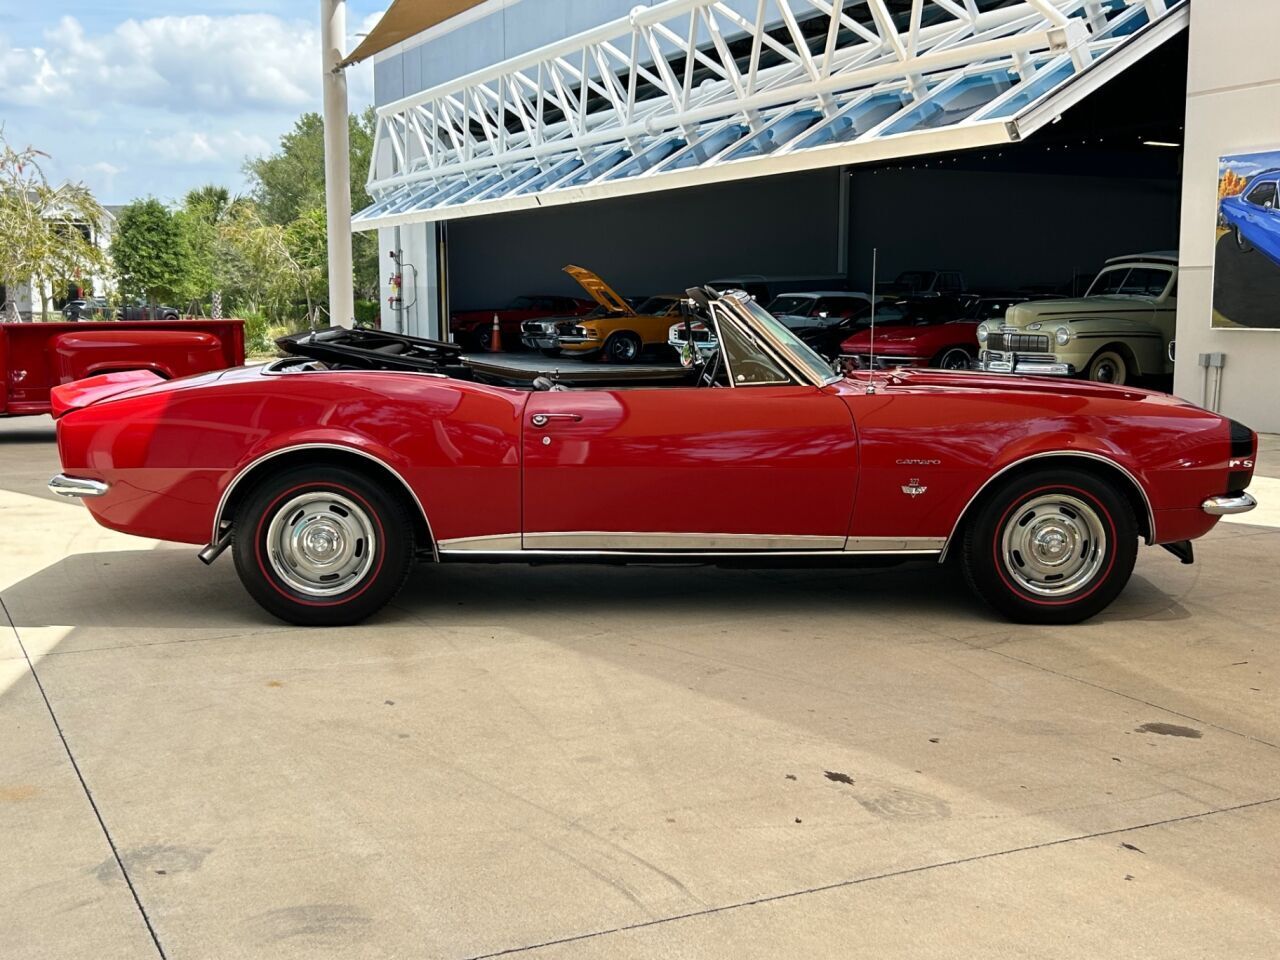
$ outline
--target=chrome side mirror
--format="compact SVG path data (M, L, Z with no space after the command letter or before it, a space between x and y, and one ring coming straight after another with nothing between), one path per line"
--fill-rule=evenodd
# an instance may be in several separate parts
M1168 345L1167 350L1167 355L1170 362L1175 362L1175 350L1176 340L1171 340Z

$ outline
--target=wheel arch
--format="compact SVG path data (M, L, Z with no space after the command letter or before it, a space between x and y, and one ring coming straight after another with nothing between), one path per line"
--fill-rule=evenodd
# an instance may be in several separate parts
M259 480L275 471L301 465L315 466L328 464L347 467L386 484L403 498L412 519L415 542L418 548L429 547L434 560L439 560L437 544L426 510L417 494L401 474L384 460L368 452L340 444L311 442L289 446L263 454L240 469L224 490L214 515L210 543L217 542L224 522L233 517L247 494Z
M1092 366L1094 360L1102 353L1109 351L1118 353L1125 362L1131 376L1143 376L1145 373L1138 359L1137 355L1130 345L1122 340L1114 340L1107 343L1093 351L1088 362L1088 366Z
M1148 545L1155 543L1155 526L1154 513L1147 493L1135 475L1114 459L1093 452L1057 450L1032 454L1013 461L987 479L966 503L947 538L939 557L939 563L945 561L953 544L962 536L966 525L976 513L976 508L1001 480L1006 481L1024 473L1056 464L1085 470L1101 478L1112 482L1133 508L1139 531Z

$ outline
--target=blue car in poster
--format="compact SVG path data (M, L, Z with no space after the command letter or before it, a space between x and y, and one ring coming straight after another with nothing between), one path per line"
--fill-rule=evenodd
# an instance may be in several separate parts
M1233 233L1239 249L1245 252L1255 249L1280 266L1280 169L1263 171L1251 178L1242 193L1221 200L1220 209L1222 221Z

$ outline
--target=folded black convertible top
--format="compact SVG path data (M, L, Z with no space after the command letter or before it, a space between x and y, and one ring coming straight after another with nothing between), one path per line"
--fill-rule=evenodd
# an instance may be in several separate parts
M288 335L277 339L276 344L285 353L349 367L374 370L402 370L446 373L449 367L457 367L463 351L457 344L376 330L334 327L325 330Z

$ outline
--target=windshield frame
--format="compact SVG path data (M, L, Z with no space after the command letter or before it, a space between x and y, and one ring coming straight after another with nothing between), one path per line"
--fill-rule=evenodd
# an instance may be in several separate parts
M1105 266L1095 278L1084 295L1086 299L1093 297L1109 297L1148 300L1158 300L1168 292L1175 272L1171 266L1165 264L1137 262L1124 262ZM1102 292L1094 292L1102 278L1109 273L1124 273L1124 278L1119 285L1123 288L1130 274L1136 269L1149 270L1166 274L1167 278L1160 292L1155 294L1142 293Z
M818 387L830 385L842 379L822 357L762 306L744 293L730 291L721 295L718 302L728 308L738 320L752 330L789 370L798 382Z

